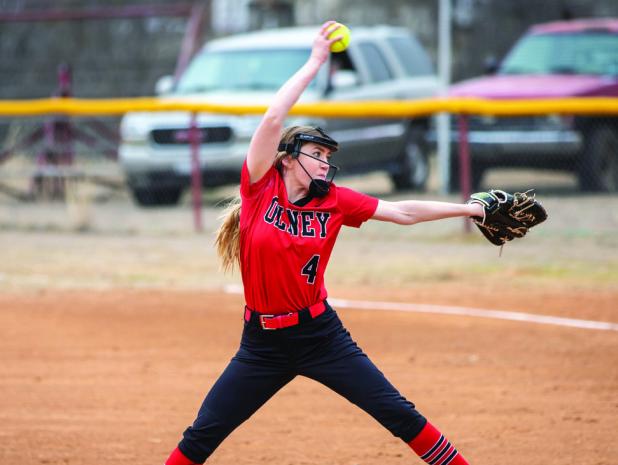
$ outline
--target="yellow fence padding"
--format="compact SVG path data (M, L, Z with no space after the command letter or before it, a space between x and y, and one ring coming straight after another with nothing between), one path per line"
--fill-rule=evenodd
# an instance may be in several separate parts
M350 118L378 117L397 118L424 116L440 112L504 116L515 116L557 114L603 115L618 115L618 98L594 97L576 98L519 100L492 100L472 98L440 98L400 101L328 102L322 102L298 104L291 110L290 115ZM236 114L261 114L266 110L266 106L246 106L215 104L202 101L192 101L145 97L126 99L92 99L56 98L29 100L0 100L0 116L34 116L52 114L60 114L76 116L97 115L119 115L134 111L154 112L165 111L179 111Z

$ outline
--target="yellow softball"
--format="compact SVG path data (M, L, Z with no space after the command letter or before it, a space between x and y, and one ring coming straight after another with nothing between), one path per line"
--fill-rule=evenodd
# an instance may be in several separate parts
M331 44L330 48L331 52L338 53L343 51L347 48L350 41L350 31L348 27L340 23L333 23L328 29L329 33L328 38L329 39L339 36L342 36L342 38L335 42Z

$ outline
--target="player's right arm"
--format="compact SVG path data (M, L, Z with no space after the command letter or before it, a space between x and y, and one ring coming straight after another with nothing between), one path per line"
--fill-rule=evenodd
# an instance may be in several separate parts
M322 25L319 32L314 41L310 58L278 91L263 117L251 140L246 161L251 183L258 181L270 168L273 164L285 120L290 110L318 72L323 63L328 59L331 44L342 37L337 36L330 39L326 38L332 31L327 30L335 21L328 21Z

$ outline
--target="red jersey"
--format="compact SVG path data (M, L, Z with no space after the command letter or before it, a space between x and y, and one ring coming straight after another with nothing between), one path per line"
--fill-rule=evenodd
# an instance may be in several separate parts
M278 314L296 311L319 302L328 296L324 283L324 273L337 237L342 225L357 227L374 215L379 199L333 184L325 197L311 199L305 206L298 206L288 201L287 192L280 173L273 167L258 181L250 185L248 168L244 162L241 173L240 256L240 266L244 288L245 300L248 307L261 313Z

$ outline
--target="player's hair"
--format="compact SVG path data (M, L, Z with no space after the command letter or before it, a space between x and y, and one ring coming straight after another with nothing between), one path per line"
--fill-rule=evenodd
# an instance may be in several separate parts
M216 234L215 244L217 249L217 252L221 260L221 266L224 271L233 270L234 264L239 263L240 253L240 216L241 204L240 197L237 196L231 200L223 211L220 219L223 220Z
M301 134L306 134L318 137L324 137L324 134L318 130L314 127L310 126L293 126L286 128L282 134L280 141L280 144L290 144L294 142L296 135ZM274 165L283 176L283 161L289 154L284 151L278 151L275 158Z
M240 264L240 220L241 204L240 197L236 196L227 205L220 218L222 222L216 234L215 244L221 261L221 266L224 271L233 270L235 264ZM282 134L280 142L286 144L294 142L295 135L302 133L312 135L323 138L323 134L313 127L309 126L293 126L285 129ZM273 163L276 169L283 175L283 159L290 155L284 151L279 151L276 155Z

